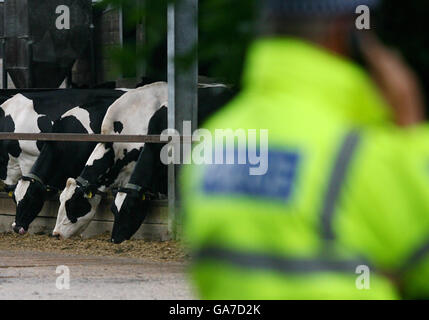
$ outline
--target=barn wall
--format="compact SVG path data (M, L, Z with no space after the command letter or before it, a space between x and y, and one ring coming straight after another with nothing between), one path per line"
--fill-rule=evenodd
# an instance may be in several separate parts
M113 48L121 45L120 11L110 8L100 12L94 11L95 39L96 69L96 77L97 83L102 83L112 81L117 82L119 87L130 87L134 88L137 82L136 78L128 79L124 79L117 73L115 73L113 61L108 55L109 51ZM73 82L80 86L89 86L91 83L91 75L90 52L89 47L83 57L76 62L72 70ZM3 0L0 0L0 38L4 33L4 18L3 11L4 5ZM137 30L137 37L140 43L143 38L143 31L140 25ZM137 79L143 75L143 70L137 70ZM0 58L2 58L2 54L0 45Z
M138 239L161 241L169 240L168 229L168 209L166 201L152 201L150 207L150 211L145 222L133 238ZM113 199L103 199L103 200L95 217L86 231L84 232L83 237L87 238L102 234L107 232L111 233L113 226L113 215L110 210L110 207ZM38 233L49 234L54 229L59 203L58 201L47 201L43 209L38 218L34 221L30 227L29 233L33 234ZM0 193L0 233L10 232L12 223L14 222L14 218L16 207L12 199L3 193Z

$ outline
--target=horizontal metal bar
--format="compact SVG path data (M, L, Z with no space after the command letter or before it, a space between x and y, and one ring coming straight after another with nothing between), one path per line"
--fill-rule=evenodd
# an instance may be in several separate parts
M161 140L159 135L113 135L91 134L78 134L42 133L35 134L33 133L10 133L0 132L0 140L12 140L35 141L52 141L75 142L92 142L105 143L109 142L124 143L161 143L165 144L171 141L171 137L168 142ZM181 136L181 142L186 142L190 143L192 141L191 137Z

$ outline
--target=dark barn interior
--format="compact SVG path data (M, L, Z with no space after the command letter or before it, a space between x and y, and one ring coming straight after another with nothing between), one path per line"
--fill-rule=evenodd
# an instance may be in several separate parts
M126 22L126 16L132 14L131 9L124 7L119 10L115 8L97 6L97 1L86 0L74 1L65 1L49 0L41 2L36 0L5 0L0 2L0 35L3 44L0 49L2 58L5 58L5 68L13 83L13 87L20 88L57 88L62 84L69 87L86 88L108 83L113 87L125 87L134 88L144 75L152 79L166 80L166 47L158 50L151 68L136 66L120 71L114 65L111 52L120 47L136 48L145 39L143 23L129 26ZM63 4L70 5L72 24L71 30L56 30L54 21L59 16L55 12L56 7ZM67 84L62 82L67 78Z

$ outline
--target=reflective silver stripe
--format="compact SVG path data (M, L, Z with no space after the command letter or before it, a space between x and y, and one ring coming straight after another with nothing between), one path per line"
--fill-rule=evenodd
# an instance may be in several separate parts
M341 147L331 175L331 176L321 213L322 235L325 240L333 240L335 237L332 226L333 216L335 212L335 208L340 195L341 189L344 183L348 168L359 143L360 139L358 132L354 131L347 135Z
M194 256L194 261L199 262L214 260L217 262L227 263L245 269L256 269L286 273L300 273L323 272L346 272L354 275L357 266L369 264L367 262L359 260L335 260L316 257L309 259L292 259L260 253L253 253L243 252L221 248L207 247L198 252Z

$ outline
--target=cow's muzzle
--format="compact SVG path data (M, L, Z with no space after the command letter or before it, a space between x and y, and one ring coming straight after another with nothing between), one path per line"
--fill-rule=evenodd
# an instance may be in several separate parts
M13 223L12 226L14 232L21 235L25 235L27 232L26 228L15 223Z
M53 232L48 236L54 238L58 240L62 240L60 239L62 238L60 233L56 232Z
M114 237L116 238L111 238L111 243L118 245L122 243L127 240L126 238L122 237Z

